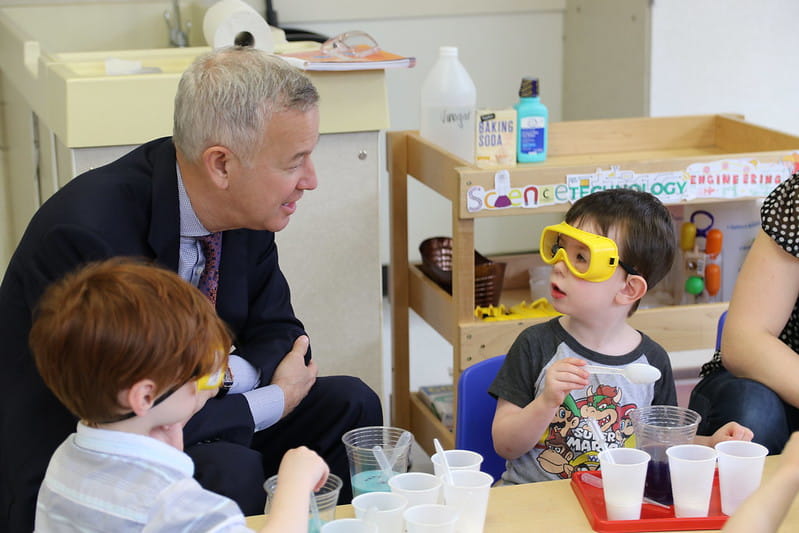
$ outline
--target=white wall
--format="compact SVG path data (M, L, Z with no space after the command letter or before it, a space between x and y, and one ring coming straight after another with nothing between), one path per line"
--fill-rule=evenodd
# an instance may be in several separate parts
M563 111L563 121L647 116L649 112L650 19L652 0L567 0L567 8L565 17Z
M724 112L742 112L750 121L799 134L799 71L795 68L799 39L794 22L799 19L799 3L794 0L725 0L602 0L496 0L489 4L480 0L405 1L373 0L367 12L360 1L323 2L319 0L273 0L282 24L333 34L356 28L371 32L386 49L419 58L415 69L388 72L391 129L418 129L418 89L441 44L459 45L462 59L477 85L479 106L505 107L515 103L519 77L528 73L542 78L542 99L549 107L553 120L587 118L592 111L606 117L645 113L648 107L652 116ZM426 236L449 233L448 205L441 199L412 190L410 200L416 222L410 229L410 247L413 251ZM512 251L520 245L518 237L507 237L522 230L533 236L536 230L524 217L510 217L505 221L479 221L476 248L485 253ZM601 56L574 70L578 73L591 69L589 80L563 72L564 40L589 54L593 49ZM648 103L635 98L612 100L618 93L606 78L616 79L618 87L647 86L645 58L639 56L651 46ZM388 263L388 227L386 173L381 174L381 263ZM0 0L0 6L28 3L67 3L71 0ZM564 5L569 7L568 16L581 18L581 25L564 27ZM651 6L651 44L645 30L647 4ZM263 12L264 0L246 0ZM496 14L483 14L484 9L494 9ZM214 0L197 0L209 6Z
M795 0L728 0L721 2L714 0L659 0L654 3L652 17L651 95L650 108L652 116L726 112L744 113L746 120L799 135L799 37L796 24L799 19L799 3Z
M391 130L419 129L419 91L424 78L437 57L439 45L458 45L460 58L476 84L479 107L509 108L517 101L520 79L525 75L535 75L541 78L542 101L549 107L552 120L559 120L561 114L563 15L562 9L506 14L403 18L387 20L355 20L324 23L312 21L291 21L288 25L331 35L357 28L371 33L386 50L418 58L414 69L387 71ZM422 186L412 182L409 194L409 209L412 222L409 229L409 247L416 256L419 243L427 237L451 234L450 203L433 194L425 194ZM508 217L501 220L480 220L476 231L476 248L484 254L533 249L536 230L531 228L533 222L525 217ZM388 264L388 213L387 174L383 172L381 178L381 262ZM520 230L531 238L519 238ZM535 223L536 227L542 224L540 217Z

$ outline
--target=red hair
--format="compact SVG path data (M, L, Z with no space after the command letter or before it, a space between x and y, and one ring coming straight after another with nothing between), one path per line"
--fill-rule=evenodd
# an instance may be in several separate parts
M31 349L39 372L45 383L71 412L88 423L98 423L116 418L126 410L118 401L118 394L142 379L152 379L159 388L159 393L215 370L225 363L231 342L230 333L205 296L172 271L128 259L117 258L88 265L56 282L46 290L38 305L29 339Z

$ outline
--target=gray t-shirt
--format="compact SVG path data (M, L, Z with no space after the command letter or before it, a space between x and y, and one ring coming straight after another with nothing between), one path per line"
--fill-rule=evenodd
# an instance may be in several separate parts
M609 356L585 348L563 329L558 318L530 327L522 332L511 347L503 365L488 392L523 408L543 392L546 371L554 362L567 357L581 358L591 364L620 367L637 362L651 364L661 370L661 379L652 384L633 384L620 374L591 374L586 390L575 390L568 395L544 434L532 449L517 459L508 461L502 478L505 483L514 484L570 478L574 471L598 469L598 447L586 422L587 417L595 418L603 432L608 447L633 447L632 426L629 414L635 407L653 405L676 405L676 391L669 359L664 349L643 333L641 343L630 353L618 356Z

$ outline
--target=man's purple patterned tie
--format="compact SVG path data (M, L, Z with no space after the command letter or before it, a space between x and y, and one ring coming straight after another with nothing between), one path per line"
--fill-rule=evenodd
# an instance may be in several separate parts
M205 266L200 278L198 285L199 290L208 297L213 306L216 305L219 276L219 270L221 255L222 232L218 232L203 236L198 238L205 258Z

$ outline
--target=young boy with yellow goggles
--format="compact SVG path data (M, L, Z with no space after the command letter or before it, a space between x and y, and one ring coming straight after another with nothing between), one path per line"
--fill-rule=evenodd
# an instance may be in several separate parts
M611 446L633 446L625 419L631 409L652 405L677 405L676 390L668 353L652 339L628 323L644 294L665 277L673 265L677 244L673 220L667 208L652 194L626 189L609 189L585 196L572 205L562 223L544 228L539 248L542 259L553 266L550 279L553 307L562 315L523 330L516 338L488 392L498 399L492 427L493 442L498 453L507 460L501 483L514 484L570 478L575 471L597 468L597 449L591 429L592 422L598 423L604 440ZM711 446L726 439L750 440L753 432L731 421L709 436L697 436L695 442ZM647 364L659 370L661 378L652 383L634 383L615 372L632 364ZM586 371L585 365L608 367L608 373ZM614 275L619 265L628 275Z

